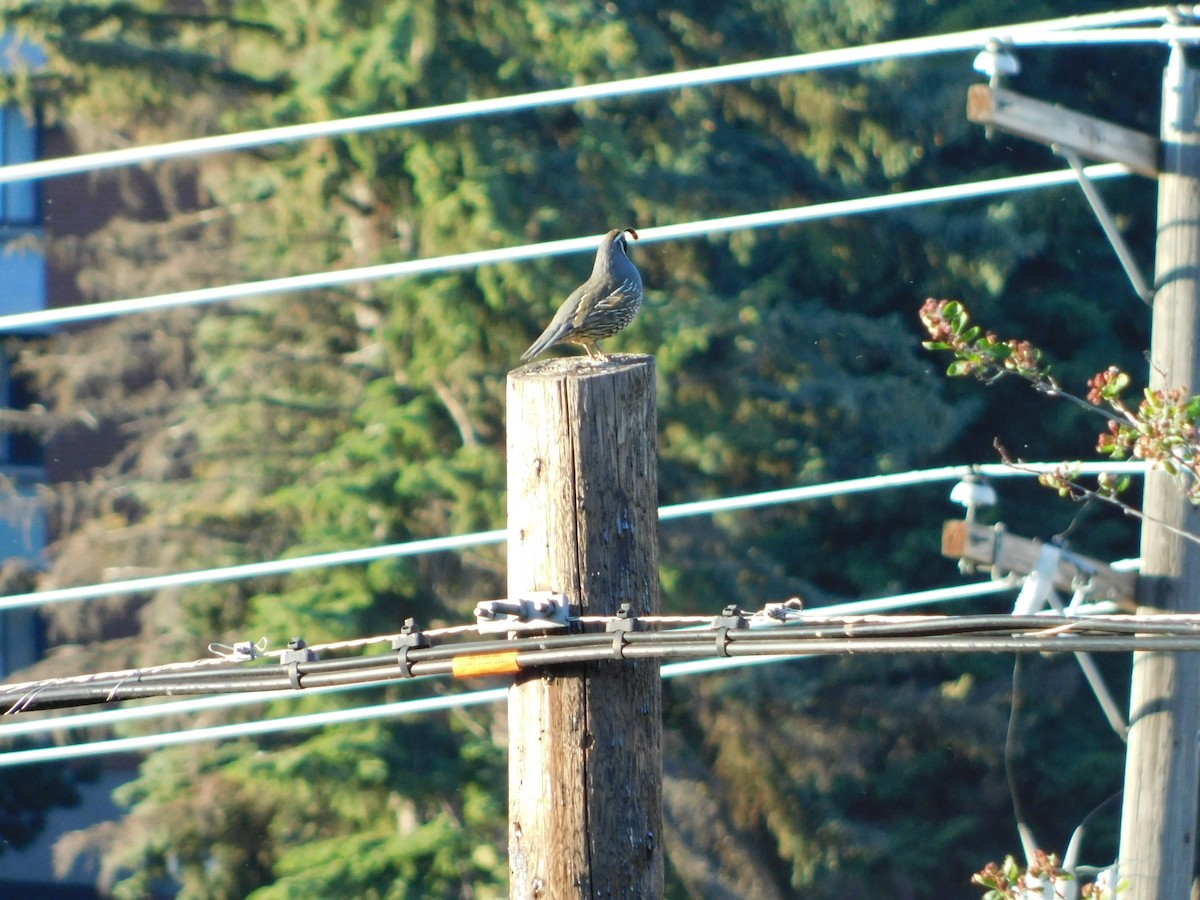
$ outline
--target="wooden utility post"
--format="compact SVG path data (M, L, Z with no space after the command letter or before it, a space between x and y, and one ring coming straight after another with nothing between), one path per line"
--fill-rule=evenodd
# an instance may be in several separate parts
M1195 857L1198 785L1197 730L1200 726L1200 653L1135 652L1118 873L1130 885L1122 900L1160 900L1189 897ZM1200 77L1186 63L1182 49L1174 46L1164 77L1162 124L1163 163L1160 178L1150 374L1151 388L1183 387L1192 392L1200 391L1200 328L1198 324L1200 268ZM1200 536L1200 516L1183 497L1169 476L1156 472L1147 474L1143 507L1147 517L1142 534L1142 570L1137 599L1142 606L1178 612L1200 613L1200 546L1154 523L1159 521Z
M604 365L574 357L533 364L511 372L508 381L508 597L539 589L565 593L583 615L608 615L627 602L637 616L659 610L657 533L658 523L655 373L652 356L621 355ZM577 670L523 676L509 693L509 808L510 898L657 898L663 894L663 843L661 825L661 680L657 661L628 661L581 665Z

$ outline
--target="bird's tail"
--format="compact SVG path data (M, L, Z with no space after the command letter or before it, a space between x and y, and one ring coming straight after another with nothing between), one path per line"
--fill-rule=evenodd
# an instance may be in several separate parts
M560 340L566 332L567 328L556 322L552 322L535 342L521 356L521 361L528 361L539 355Z

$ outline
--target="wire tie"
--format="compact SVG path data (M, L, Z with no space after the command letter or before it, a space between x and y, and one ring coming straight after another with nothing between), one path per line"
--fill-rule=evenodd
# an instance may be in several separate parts
M723 609L721 615L714 617L713 625L716 629L716 652L718 656L729 657L728 646L730 630L743 630L748 628L748 623L738 605L730 604Z
M244 641L238 641L232 646L217 642L209 643L208 650L212 653L231 662L238 662L249 661L259 657L267 646L267 639L264 635L258 642Z
M612 655L614 659L619 660L624 658L623 649L627 642L626 636L631 632L642 630L643 626L637 617L632 614L632 604L623 601L616 613L606 624L605 631L613 633Z
M295 636L288 642L288 648L281 654L280 663L288 666L289 680L293 689L299 690L303 687L300 680L299 663L315 661L319 657L307 644L301 636Z
M789 620L798 616L803 609L803 601L798 597L794 597L786 601L767 603L759 614L767 619L777 621L782 624L787 624Z
M412 668L413 662L409 657L409 652L413 649L425 648L430 646L428 637L418 629L414 618L407 618L405 622L400 635L393 639L391 648L397 652L398 656L397 660L403 677L408 678L413 677Z

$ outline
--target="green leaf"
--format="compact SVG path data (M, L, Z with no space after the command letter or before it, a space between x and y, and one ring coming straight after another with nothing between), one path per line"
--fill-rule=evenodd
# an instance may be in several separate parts
M1200 420L1200 395L1192 395L1187 401L1184 407L1184 413L1186 417L1190 422L1195 423Z

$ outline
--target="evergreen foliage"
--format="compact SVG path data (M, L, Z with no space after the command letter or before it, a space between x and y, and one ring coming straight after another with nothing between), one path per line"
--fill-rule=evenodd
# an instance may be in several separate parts
M504 375L588 265L572 256L137 317L55 335L22 357L44 398L48 454L80 441L112 450L92 471L54 487L56 544L46 586L99 581L112 571L197 568L503 526ZM83 261L79 291L93 300L383 262L952 183L1055 165L1048 152L1014 140L988 145L962 114L971 57L967 53L318 140L95 176L125 191L127 213L80 237L57 233L50 213L48 252ZM982 319L1051 347L1065 374L1136 356L1148 328L1081 197L1063 190L632 248L648 291L641 317L610 348L654 352L658 358L662 501L670 502L953 462L990 461L996 433L1017 453L1085 454L1090 433L1069 412L1050 419L1013 391L968 397L921 348L915 310L927 295L972 297ZM1082 11L1090 5L788 0L658 3L261 0L4 3L3 24L46 46L46 66L9 79L6 97L37 107L83 150L409 108ZM1015 840L1001 760L1009 694L1008 659L812 661L689 683L668 692L670 772L712 805L669 804L672 891L695 897L722 880L696 861L718 859L723 882L754 886L744 897L958 894L984 859L1002 856ZM104 885L118 897L490 897L506 892L503 711L477 711L151 753L121 796L130 814L85 836L104 853ZM196 657L209 641L301 634L311 643L397 630L408 615L427 625L465 621L477 599L503 595L503 553L486 548L47 610L55 640L104 645L104 668ZM663 524L662 580L667 608L695 613L803 595L814 602L947 583L954 567L936 559L939 522L952 513L938 489ZM1153 130L1160 54L1114 49L1030 51L1023 90ZM1028 724L1081 751L1035 779L1053 843L1098 800L1080 767L1121 758L1066 661L1049 665ZM1005 517L1015 530L1047 536L1068 526L1078 509L1005 485ZM1139 252L1152 242L1152 190L1136 183L1114 190ZM1132 530L1101 526L1094 555L1127 551ZM380 692L304 700L305 710L359 704Z

